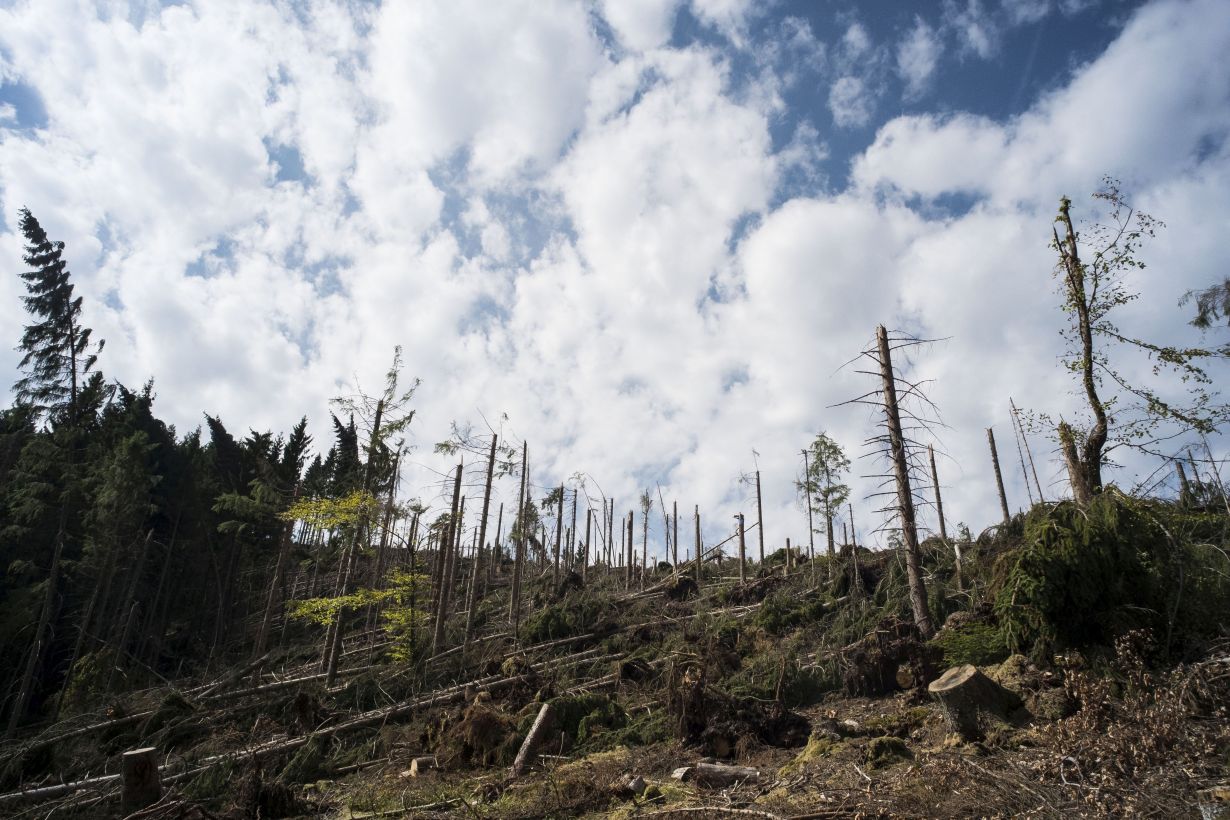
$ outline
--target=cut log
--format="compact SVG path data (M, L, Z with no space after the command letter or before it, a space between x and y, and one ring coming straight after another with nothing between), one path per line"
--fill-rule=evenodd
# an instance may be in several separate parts
M413 759L410 766L409 773L409 777L419 777L429 771L438 769L438 759L434 756L421 756Z
M153 746L126 752L122 755L122 787L121 802L124 815L131 814L154 804L161 800L162 790L157 759L157 751Z
M1230 816L1230 786L1222 785L1197 792L1197 805L1203 820L1228 820Z
M693 766L675 770L671 777L687 782L695 782L702 785L712 787L726 787L735 783L748 782L755 782L759 780L759 774L758 770L748 767L715 763L699 762Z
M533 759L533 752L545 734L552 720L554 711L550 703L545 703L541 708L516 757L512 767L512 773L514 777L522 776L529 768Z
M950 668L928 686L928 690L938 704L950 728L967 740L978 740L983 738L986 725L990 722L1005 722L1011 712L1022 707L1022 701L1018 696L984 675L974 666L967 664Z

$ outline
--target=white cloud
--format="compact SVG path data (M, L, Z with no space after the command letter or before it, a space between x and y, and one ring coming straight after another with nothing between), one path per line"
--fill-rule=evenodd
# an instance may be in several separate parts
M906 98L917 98L926 90L936 69L942 48L938 35L921 17L916 16L914 25L897 46L896 63L897 72L906 85Z
M972 53L985 60L990 58L998 52L1000 35L998 27L992 17L983 6L981 0L967 0L964 6L959 5L957 0L946 0L944 11L945 25L951 28L955 31L964 53Z
M681 0L602 0L602 13L625 47L637 51L645 51L663 46L669 41L675 19Z
M1031 24L1043 19L1051 10L1050 0L1001 0L1001 4L1008 18L1009 23L1013 25Z
M1144 336L1187 338L1178 293L1226 270L1225 227L1230 227L1230 77L1218 69L1230 47L1230 22L1215 0L1152 3L1134 14L1113 44L1019 115L1003 120L939 111L873 122L884 77L894 68L917 94L934 85L937 30L981 56L993 56L999 18L976 2L953 6L935 32L919 21L893 48L849 33L827 51L798 24L768 27L781 42L758 43L749 3L692 0L692 13L736 46L668 48L671 3L638 9L614 3L604 11L623 48L604 51L585 3L387 3L378 8L314 1L293 15L273 5L210 3L153 10L140 26L75 2L49 1L0 10L4 71L34 87L48 110L48 128L31 132L0 121L0 324L20 326L20 246L11 215L27 203L66 249L90 324L109 341L102 367L129 385L156 378L160 411L186 431L208 410L235 428L285 429L306 411L323 446L327 403L354 378L377 384L395 344L405 347L408 374L423 377L413 434L425 445L444 435L450 421L510 414L504 434L529 439L532 477L544 486L584 469L627 510L639 490L660 481L667 499L700 504L709 534L726 531L732 512L752 510L738 477L760 452L770 544L805 535L790 485L799 448L821 427L855 449L873 422L866 413L831 406L868 389L864 377L839 367L870 339L876 322L952 338L916 357L948 424L941 467L952 517L980 527L997 517L982 429L995 424L1006 452L1006 397L1025 407L1071 411L1066 375L1055 366L1060 318L1046 242L1056 197L1067 192L1083 210L1102 172L1117 173L1169 227L1152 247L1140 304L1124 321ZM827 149L855 135L826 133L784 107L790 72L815 73L822 65L837 78L826 95L838 127L878 125L873 144L854 153L848 190L826 190ZM297 149L308 179L276 181L267 145ZM855 479L860 533L880 524L862 498L871 484ZM407 485L428 488L435 457L421 451ZM1020 477L1008 470L1013 507L1025 503ZM1049 475L1062 476L1041 440L1034 443ZM15 354L0 345L0 367L16 368ZM755 48L753 75L733 76Z
M831 86L828 101L829 108L837 125L841 127L858 127L866 125L870 119L874 105L874 100L864 80L859 77L846 75L837 79Z

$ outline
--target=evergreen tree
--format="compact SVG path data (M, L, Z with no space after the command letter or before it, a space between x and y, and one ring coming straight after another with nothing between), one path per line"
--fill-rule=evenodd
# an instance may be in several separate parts
M76 297L63 255L64 243L51 241L37 220L28 209L21 209L20 228L27 241L24 261L35 269L19 274L25 282L28 294L23 299L26 309L39 320L25 326L19 349L24 353L19 366L28 372L14 384L17 401L33 405L40 412L66 411L70 423L77 420L79 391L86 375L93 367L104 344L90 346L91 329L81 326L82 297Z

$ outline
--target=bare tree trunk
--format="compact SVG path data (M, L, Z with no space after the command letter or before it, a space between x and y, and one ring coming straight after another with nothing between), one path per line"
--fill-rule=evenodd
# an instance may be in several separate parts
M1015 405L1010 396L1010 407L1022 440L1028 460L1038 498L1040 503L1045 503L1045 499L1036 470L1031 448L1023 424L1020 419L1019 409Z
M554 543L553 583L557 583L559 579L560 560L561 538L563 530L564 490L564 486L562 482L559 488L559 492L556 521L557 522Z
M892 453L904 544L906 548L906 561L911 603L916 624L923 635L928 638L934 633L922 575L914 507L904 440L900 421L894 375L886 329L881 325L876 328L884 396L886 422L888 427L890 448Z
M746 551L744 521L744 517L742 513L737 514L738 524L739 550L739 579L741 584L746 583Z
M763 514L760 473L758 469L755 474L758 523L758 537L760 557L760 565L764 567L765 558L764 537Z
M572 571L574 567L576 556L577 518L577 512L579 488L574 488L574 495L572 507L569 544L568 549L568 558L566 564L568 570Z
M678 556L678 508L677 501L673 501L673 532L672 545L673 551L672 558L672 562L676 575L678 572L679 561Z
M475 559L476 567L473 577L471 600L468 606L470 613L467 618L466 637L467 643L471 636L472 616L476 600L472 590L477 586L479 575L477 567L481 562L482 551L486 543L486 539L489 511L489 504L492 491L495 459L497 451L498 436L493 433L484 490L483 503L479 526L478 545Z
M593 512L592 508L587 508L584 548L584 554L581 566L581 576L584 583L587 579L587 572L591 547Z
M1086 508L1092 500L1093 489L1089 483L1087 474L1081 462L1077 452L1074 433L1067 423L1061 421L1058 426L1058 433L1062 451L1068 471L1072 493L1075 502L1079 507Z
M451 554L455 552L454 547L455 534L460 532L461 528L458 514L461 501L460 492L463 469L463 464L459 463L456 469L449 521L449 525L438 552L441 569L441 580L435 615L432 645L432 654L437 654L440 650L443 642L445 622L447 618L452 581L450 575L452 563Z
M940 538L945 545L949 543L947 534L941 493L933 446L928 444L928 454L936 504ZM962 558L959 544L953 543L955 559L955 573L958 589L962 588L963 584L962 575Z
M1175 460L1175 467L1179 483L1180 490L1179 495L1180 502L1186 502L1190 500L1191 496L1191 492L1190 485L1181 461Z
M642 560L640 584L641 590L644 590L647 580L648 567L647 554L647 535L649 520L648 508L643 514L643 531Z
M701 573L703 561L703 548L701 532L701 520L699 510L699 506L695 505L694 513L695 515L695 557L696 561L695 574L695 579L699 590L701 581Z
M633 563L634 541L634 513L630 510L627 522L627 546L625 568L625 590L627 591L631 589L633 573L632 567Z
M515 540L515 546L516 554L514 562L510 601L510 610L509 617L513 624L514 630L514 639L519 628L519 620L521 600L521 586L522 564L524 552L525 526L525 505L527 482L528 445L523 441L523 452L520 487L518 499L518 512L514 520L517 525L517 532Z
M1007 501L997 451L995 440L992 428L987 428L986 432L991 454L995 478L1003 515L1003 520L1005 524L1010 520L1011 515Z
M491 567L493 574L497 570L502 570L503 553L502 542L502 524L503 502L501 502L498 513L497 522L497 528L494 546L493 559L491 563Z

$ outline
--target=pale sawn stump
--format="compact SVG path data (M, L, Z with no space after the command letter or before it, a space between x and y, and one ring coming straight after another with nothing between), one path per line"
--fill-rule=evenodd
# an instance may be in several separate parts
M937 702L950 728L967 740L978 740L983 739L987 722L1007 722L1010 713L1024 705L1018 696L981 673L975 666L967 664L950 668L928 686L928 691Z

